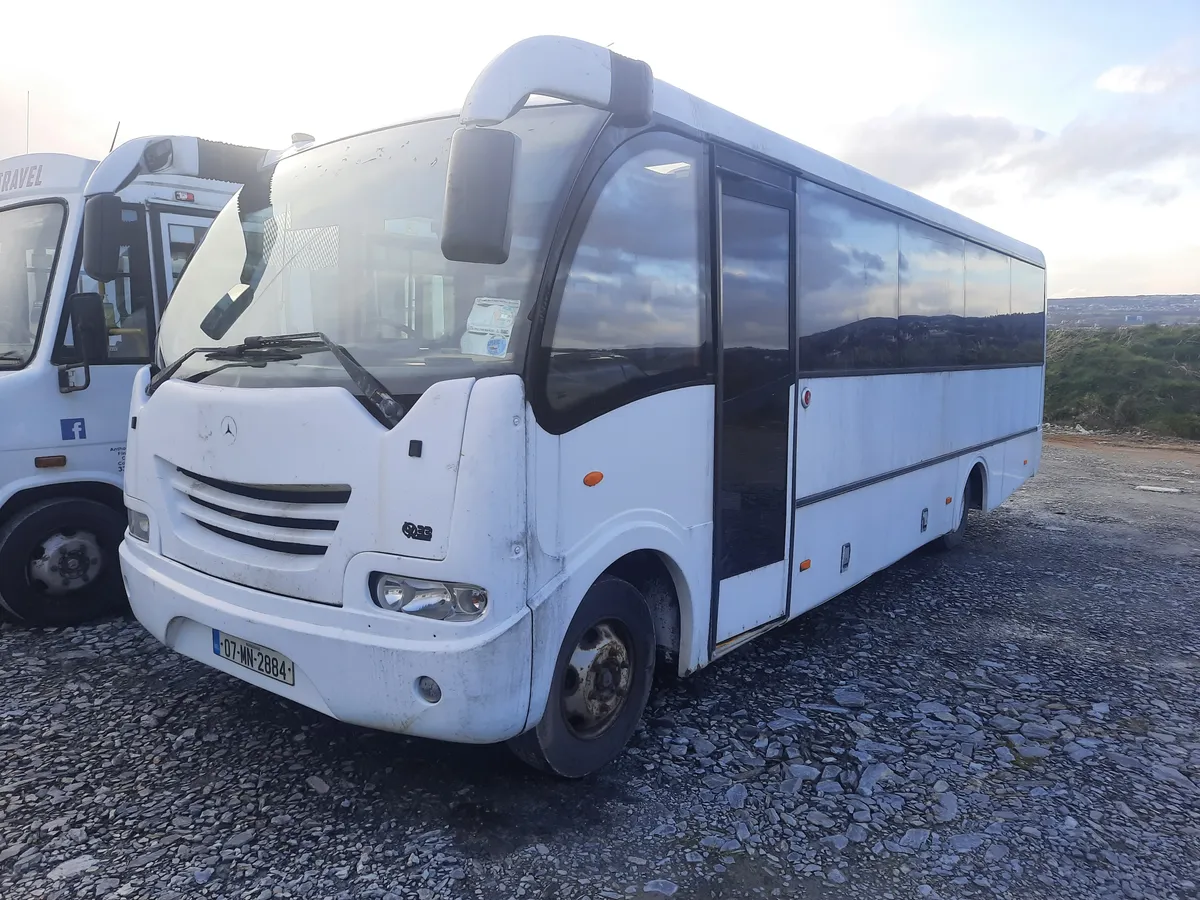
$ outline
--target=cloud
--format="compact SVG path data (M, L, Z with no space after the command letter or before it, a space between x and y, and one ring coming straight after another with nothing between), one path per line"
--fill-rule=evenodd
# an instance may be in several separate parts
M899 111L888 116L876 117L851 128L841 153L850 162L886 180L912 188L918 188L979 171L1021 144L1040 141L1044 134L1033 129L1023 128L1005 117L950 114L921 111Z
M1100 90L1115 93L1159 93L1168 88L1173 80L1165 73L1143 65L1118 65L1102 73L1095 82L1095 87Z
M1071 185L1105 185L1127 196L1141 196L1155 204L1167 203L1181 192L1178 188L1144 177L1159 166L1200 163L1200 131L1180 129L1140 111L1122 111L1107 117L1079 116L1057 134L1051 135L1005 118L905 110L864 122L852 128L841 151L844 159L878 176L911 189L922 189L970 178L1008 173L1021 177L1029 191L1049 194ZM995 200L988 189L977 183L954 185L956 205L981 207Z
M1184 188L1179 184L1167 184L1147 178L1136 177L1114 182L1110 188L1117 194L1143 199L1152 205L1165 205L1173 201L1183 194Z
M1034 189L1049 190L1075 182L1092 182L1117 175L1141 172L1163 163L1200 158L1200 132L1178 130L1139 116L1103 119L1081 117L1068 124L1058 136L1040 146L1030 148L1009 162L1005 168L1024 170Z
M1098 90L1121 94L1155 94L1162 93L1192 80L1200 71L1172 65L1118 65L1102 73L1095 82L1095 86Z

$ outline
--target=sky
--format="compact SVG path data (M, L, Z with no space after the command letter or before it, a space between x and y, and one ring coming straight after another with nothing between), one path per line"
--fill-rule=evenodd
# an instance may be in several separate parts
M209 0L199 5L123 0L118 16L105 4L40 0L0 30L0 160L26 150L26 98L29 94L29 150L100 157L108 150L119 121L119 140L146 134L189 134L264 147L284 147L298 130L323 140L459 106L478 72L507 45L534 34L559 34L586 39L648 62L657 77L1040 248L1046 254L1050 296L1200 292L1200 0L856 0L741 2L716 15L698 15L694 6L608 0L602 5L514 1L503 4L382 4L375 0L294 3Z

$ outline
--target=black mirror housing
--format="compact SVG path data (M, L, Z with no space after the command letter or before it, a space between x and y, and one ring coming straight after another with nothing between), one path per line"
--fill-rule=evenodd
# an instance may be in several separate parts
M69 393L85 390L91 385L90 364L105 361L108 351L108 327L101 294L92 292L70 294L65 303L63 313L71 326L73 346L77 354L75 360L57 366L60 393Z
M511 241L510 211L520 141L515 134L501 129L465 127L457 129L452 138L448 163L445 200L442 223L441 250L447 260L488 264L501 264L508 260Z
M108 352L108 328L102 297L99 293L86 292L69 295L63 312L70 317L74 344L78 350L84 363L97 363L106 360Z
M91 196L85 203L83 234L83 269L89 277L101 283L115 280L121 273L119 268L122 228L122 202L119 196L112 192Z

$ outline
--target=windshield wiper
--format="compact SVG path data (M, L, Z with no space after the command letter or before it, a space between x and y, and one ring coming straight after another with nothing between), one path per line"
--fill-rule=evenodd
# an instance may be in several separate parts
M229 368L244 366L263 368L270 362L291 361L301 359L304 352L323 351L327 350L321 345L315 343L302 352L281 350L276 348L265 348L251 356L248 352L224 349L210 352L205 355L207 360L230 360L211 369L205 369L185 377L183 380L193 383L197 383L219 372Z
M286 335L247 337L242 343L225 347L191 349L152 379L147 388L147 395L151 394L164 382L174 375L186 360L199 353L204 353L207 360L228 361L228 365L188 377L188 381L196 381L230 365L262 366L269 362L297 359L304 353L325 350L332 354L362 393L364 400L384 425L390 428L397 424L408 410L395 398L379 380L353 358L348 351L321 332L312 332Z
M7 360L24 361L24 356L18 351L10 350L8 351L0 352L0 360Z

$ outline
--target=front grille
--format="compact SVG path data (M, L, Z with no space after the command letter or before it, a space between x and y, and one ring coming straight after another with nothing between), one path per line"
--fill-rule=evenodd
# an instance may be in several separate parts
M178 468L172 478L172 486L176 493L179 510L190 519L213 534L247 545L283 554L305 556L318 556L326 554L351 493L349 485L277 485L245 484L219 480Z

